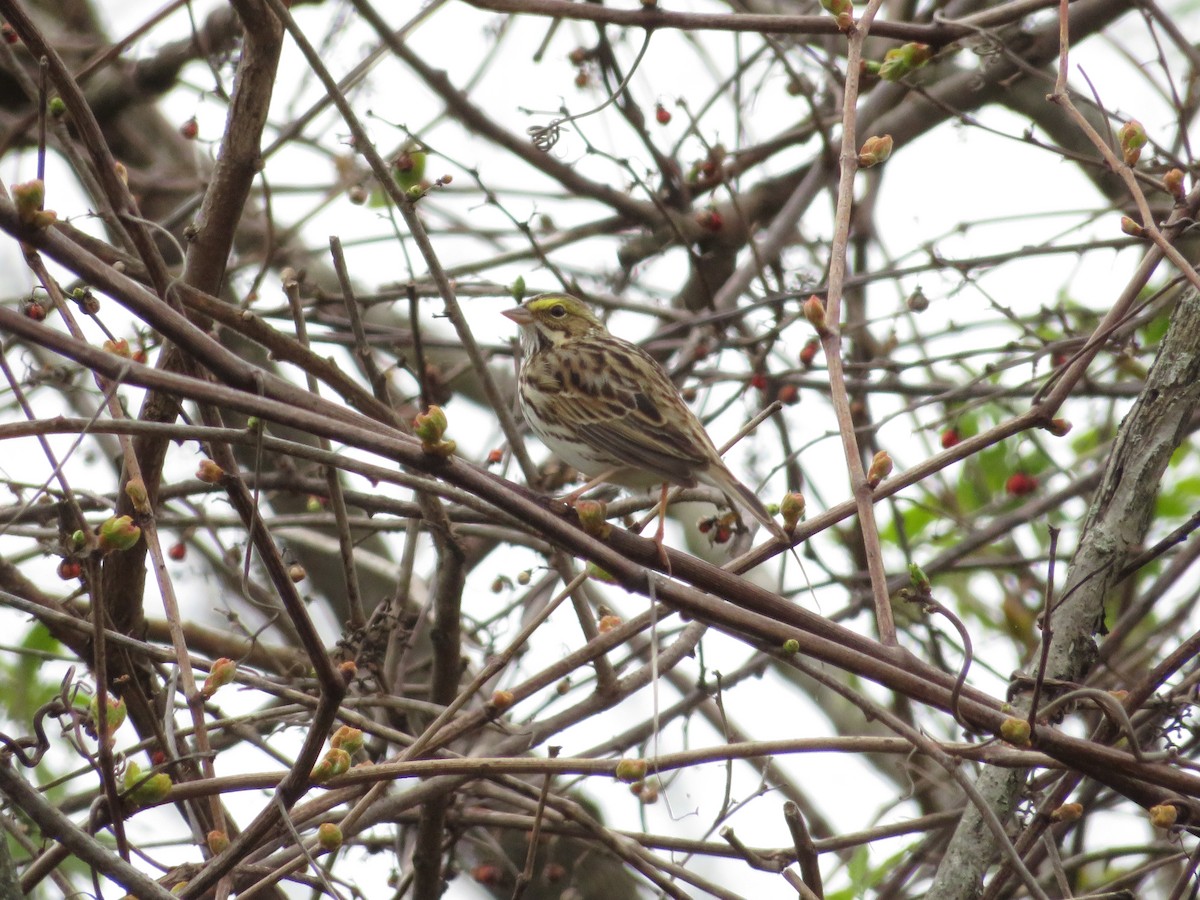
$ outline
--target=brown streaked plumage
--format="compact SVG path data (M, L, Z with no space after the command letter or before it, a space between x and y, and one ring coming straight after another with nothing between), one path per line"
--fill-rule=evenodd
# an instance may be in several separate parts
M749 511L776 538L790 544L785 533L757 497L728 470L704 428L659 363L639 347L612 335L581 300L565 294L542 294L503 314L520 326L523 357L518 381L521 408L534 433L563 461L589 476L639 490L666 483L689 487L702 483L712 486Z

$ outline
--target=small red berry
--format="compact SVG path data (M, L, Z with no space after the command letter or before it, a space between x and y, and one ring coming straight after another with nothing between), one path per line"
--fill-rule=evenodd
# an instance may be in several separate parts
M195 117L191 117L182 124L179 129L181 136L187 140L195 140L198 135L198 123Z
M25 304L24 311L25 316L35 321L39 322L44 321L46 314L45 308L39 301L33 300Z
M810 338L806 343L802 349L799 358L800 362L805 369L811 369L814 363L815 357L820 349L820 341L816 338Z
M672 116L669 110L660 104L656 106L655 114L656 120L660 125L666 125L670 123Z
M574 82L577 88L584 88L588 86L590 80L588 73L584 70L580 68L575 77Z
M960 442L961 436L956 428L947 428L941 435L940 441L943 449L949 449Z
M798 389L796 385L792 384L783 384L778 390L776 398L779 402L785 405L793 405L798 402Z
M63 580L70 580L79 578L82 572L82 568L81 564L78 560L70 559L63 559L58 566L58 575Z
M502 452L499 448L490 450L487 456L487 465L493 465L502 461Z
M0 36L5 43L12 44L18 43L20 39L16 32L9 23L4 23L0 25Z
M755 372L750 379L750 386L761 391L765 390L767 388L768 382L766 374L761 372Z
M1005 485L1005 489L1008 494L1019 497L1027 495L1035 491L1038 487L1038 479L1034 476L1024 473L1019 472L1009 476Z
M487 885L500 885L503 881L503 872L499 866L485 863L475 866L471 871L471 876L473 880L480 884Z
M185 543L181 542L177 542L169 548L168 553L169 558L175 561L181 561L186 558L187 547Z

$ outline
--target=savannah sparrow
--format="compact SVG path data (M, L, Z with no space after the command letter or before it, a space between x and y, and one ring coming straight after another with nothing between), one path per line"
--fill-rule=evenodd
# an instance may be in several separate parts
M790 544L788 537L755 494L730 473L705 430L660 364L640 347L612 335L582 301L569 295L552 293L538 296L502 313L521 327L522 362L519 377L520 408L532 429L556 456L593 479L641 490L667 483L691 488L701 483L714 487L745 508L778 540Z

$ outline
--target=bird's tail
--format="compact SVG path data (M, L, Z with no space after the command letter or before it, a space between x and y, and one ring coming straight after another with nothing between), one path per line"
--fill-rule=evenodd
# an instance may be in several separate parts
M791 547L791 540L780 524L773 517L759 498L747 487L743 484L725 467L718 468L714 466L710 473L712 486L716 487L737 504L745 509L759 522L764 526L773 537Z

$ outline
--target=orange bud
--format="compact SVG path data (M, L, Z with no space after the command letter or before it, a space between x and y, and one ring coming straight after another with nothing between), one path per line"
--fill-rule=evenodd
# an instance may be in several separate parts
M893 463L887 451L882 450L875 453L866 477L871 488L877 487L893 470Z
M227 849L230 843L227 833L222 830L211 830L206 837L206 843L209 850L213 855L217 855Z
M1183 183L1184 175L1183 171L1177 168L1172 168L1163 175L1163 185L1176 201L1182 201L1185 196L1185 192Z
M873 167L886 161L890 156L893 149L893 138L889 135L869 137L863 144L858 155L858 163L860 167L865 168Z
M210 699L217 691L221 687L233 681L237 671L237 664L231 659L223 657L215 660L201 690L201 695L206 699Z
M1168 803L1161 803L1150 808L1148 812L1151 823L1157 828L1168 829L1175 825L1178 818L1178 810L1174 804Z
M207 458L200 461L196 474L196 478L202 482L209 484L219 484L225 477L226 473L220 466L210 459Z
M812 295L804 302L802 307L805 317L820 337L828 334L825 305L817 295Z
M1053 822L1060 822L1067 823L1077 821L1082 817L1083 811L1083 805L1077 802L1069 802L1061 805L1050 813L1050 820Z

